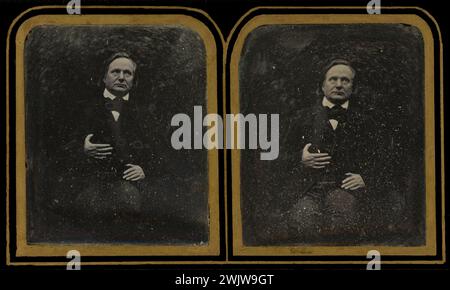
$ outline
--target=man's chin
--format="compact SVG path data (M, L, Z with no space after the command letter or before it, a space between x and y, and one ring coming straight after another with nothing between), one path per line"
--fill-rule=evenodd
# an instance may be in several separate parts
M126 95L129 91L129 89L127 88L121 88L119 89L115 88L111 90L111 93L114 95L118 96L122 96Z
M348 97L344 95L333 95L329 97L329 100L332 102L342 103L348 100Z

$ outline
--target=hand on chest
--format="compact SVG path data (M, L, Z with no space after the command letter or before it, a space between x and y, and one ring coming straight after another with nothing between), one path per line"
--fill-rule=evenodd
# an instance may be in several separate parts
M359 144L359 136L362 135L357 132L357 127L346 120L339 118L339 120L333 119L329 119L327 115L324 115L320 118L316 118L311 129L309 139L314 144L316 144L321 152L326 152L331 153L339 149L339 150L348 151L357 150L357 144Z

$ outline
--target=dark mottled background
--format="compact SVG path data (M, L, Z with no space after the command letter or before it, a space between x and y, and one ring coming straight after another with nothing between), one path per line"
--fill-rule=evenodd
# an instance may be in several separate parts
M26 95L27 202L28 226L28 242L67 242L71 241L102 242L119 242L123 239L138 242L161 243L199 243L208 241L208 208L207 201L208 181L207 150L173 150L170 144L170 137L175 128L170 126L171 117L177 113L185 113L193 117L193 105L202 105L206 109L206 53L202 39L193 31L177 26L40 26L33 29L27 37L25 51ZM146 117L147 124L151 131L150 153L153 157L152 172L146 172L148 183L145 207L146 218L141 225L130 224L118 240L99 231L89 232L81 225L70 224L61 212L56 211L50 206L59 193L55 192L57 177L66 169L59 165L64 157L61 147L69 133L76 128L77 118L76 100L85 98L101 88L98 83L103 76L102 62L116 51L125 51L131 54L138 64L138 86L131 96L139 99L139 108ZM74 194L68 184L64 194Z
M406 25L371 24L367 25L279 25L263 26L253 31L247 38L242 52L239 69L241 113L280 113L280 157L274 161L261 161L258 150L241 150L241 184L244 242L249 245L270 245L298 243L300 239L287 235L289 221L282 213L295 199L295 194L286 190L289 181L284 161L287 157L285 151L287 133L301 109L312 105L319 97L315 92L323 80L322 68L334 58L343 58L352 62L357 72L355 86L359 89L352 97L378 124L378 142L384 145L379 157L383 164L375 193L380 196L379 215L369 230L370 238L365 242L389 245L423 245L425 236L424 223L425 219L424 204L425 199L424 178L424 85L423 81L424 61L424 45L419 29Z

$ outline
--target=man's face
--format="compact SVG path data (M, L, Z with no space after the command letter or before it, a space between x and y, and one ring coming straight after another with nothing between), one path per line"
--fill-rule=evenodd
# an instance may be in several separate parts
M127 94L131 89L133 85L135 67L133 63L130 59L126 58L118 58L111 62L107 72L103 79L106 89L115 95L121 97Z
M340 64L332 67L328 70L325 76L325 79L322 86L322 90L325 96L329 100L332 102L342 103L349 99L352 92L354 74L351 68L346 65Z

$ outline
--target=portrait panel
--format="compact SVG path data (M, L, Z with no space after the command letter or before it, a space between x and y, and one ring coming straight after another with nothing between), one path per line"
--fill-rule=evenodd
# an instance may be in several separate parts
M194 18L180 15L161 15L150 17L105 16L99 17L37 16L26 21L20 28L17 35L17 231L18 255L65 255L68 249L78 249L84 255L211 255L218 253L218 150L175 150L170 142L173 131L170 120L178 113L192 112L193 106L200 106L204 112L217 113L215 41L208 28Z
M234 248L237 255L320 255L365 254L369 248L383 249L383 253L432 253L435 246L434 175L434 106L433 83L426 80L433 80L433 45L430 31L420 18L412 16L383 16L373 21L366 16L336 15L332 18L320 15L284 16L257 16L242 29L233 51L231 69L231 113L279 114L279 157L272 161L259 160L259 150L233 151L233 203L235 216L233 227L236 233ZM338 107L344 112L334 112Z

